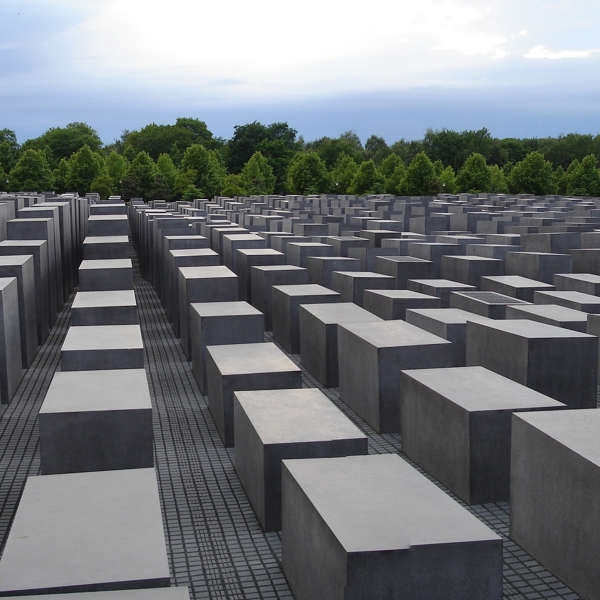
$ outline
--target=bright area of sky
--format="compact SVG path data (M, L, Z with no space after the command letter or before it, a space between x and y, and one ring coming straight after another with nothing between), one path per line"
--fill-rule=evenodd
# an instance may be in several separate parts
M120 136L122 129L136 129L150 123L173 123L178 115L203 119L214 134L230 138L237 123L286 121L308 140L353 129L364 140L373 133L391 143L401 138L420 139L428 127L461 130L487 127L497 137L541 137L571 132L600 133L600 2L596 0L352 0L168 0L6 0L0 3L0 126L15 130L20 141L42 134L48 128L82 120L96 129L106 144Z

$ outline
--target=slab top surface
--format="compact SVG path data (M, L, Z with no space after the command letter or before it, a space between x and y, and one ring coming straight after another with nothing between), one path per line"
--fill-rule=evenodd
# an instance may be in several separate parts
M246 391L239 391L235 394L257 433L264 444L279 444L344 439L367 438L321 391L314 389L297 389Z
M546 411L526 413L520 413L518 417L540 430L563 445L600 467L600 440L598 434L600 427L600 410L594 409L583 409L559 411Z
M588 313L562 306L553 304L548 304L544 305L528 305L513 307L513 309L523 313L527 313L537 315L561 322L587 322Z
M312 304L303 305L303 309L314 316L320 321L326 324L333 324L351 322L372 322L383 321L381 318L351 302L344 303L334 303Z
M340 326L356 335L376 347L383 348L437 344L448 344L452 343L415 326L400 320L392 321L370 322L356 323L342 323Z
M32 247L41 247L49 243L45 240L4 240L0 243L0 247L23 247L27 248Z
M532 409L543 408L564 407L564 404L480 366L473 366L403 371L409 376L445 398L471 412L483 411Z
M472 290L476 288L474 286L453 281L444 279L415 279L413 280L409 280L417 283L420 285L424 285L432 287L430 288L440 289L449 288L453 290L457 290L461 289Z
M70 327L64 340L61 351L102 350L127 349L143 348L141 329L139 325L102 325L100 326L80 326Z
M136 469L28 477L0 564L0 591L10 591L61 588L83 585L126 582L169 577L169 571L155 469Z
M334 271L345 277L349 277L355 279L373 279L394 280L394 277L374 272L358 271Z
M456 292L459 294L478 302L491 305L524 304L529 304L528 302L521 300L495 292L489 291L467 291L465 292Z
M244 301L230 301L226 302L191 303L191 307L202 317L238 316L257 315L262 315L262 313L250 304Z
M127 221L128 219L127 215L123 214L115 215L101 214L99 215L91 215L88 217L88 221Z
M409 290L366 290L373 294L392 299L407 300L439 300L438 296L433 296Z
M595 337L587 334L539 322L526 319L490 320L489 321L478 323L483 326L519 336L532 339L578 338L591 338Z
M89 236L84 239L83 244L108 244L129 243L129 238L125 235L121 236Z
M145 369L119 369L117 370L82 371L56 372L54 376L40 410L40 414L53 413L65 413L89 411L106 411L148 409L152 409Z
M17 280L16 277L0 277L0 289L2 290L6 288L8 286L12 284L12 282Z
M192 249L175 249L169 251L173 257L178 257L201 256L218 256L218 253L213 250L209 248L196 248Z
M256 234L247 233L243 234L229 234L223 235L224 239L228 239L231 241L258 241L265 242L264 238Z
M180 267L179 272L187 279L198 279L207 278L211 279L216 278L222 278L237 277L230 269L225 266L221 265L219 266L189 267Z
M168 587L143 589L121 590L102 592L86 592L63 594L41 595L27 595L28 600L189 600L189 589L185 586L178 586L176 587ZM7 596L6 600L23 600L23 596Z
M289 296L339 296L339 293L318 284L292 284L290 285L285 285L273 286L273 289L279 290Z
M553 285L520 276L485 276L484 279L499 283L510 287L519 288L554 288Z
M592 283L596 283L596 284L600 283L600 275L598 275L587 273L579 273L575 274L562 274L558 275L562 278L565 278Z
M80 265L79 269L132 269L133 267L131 259L98 259L96 260L83 260Z
M77 292L72 304L72 308L88 308L107 307L130 306L136 306L135 290L117 290L115 291L101 291Z
M0 255L0 266L19 266L24 265L27 261L31 260L31 255Z
M297 371L301 369L296 365L273 343L267 342L263 343L241 344L207 346L207 350L213 358L219 370L222 375L237 375Z
M277 271L307 271L307 269L303 267L294 266L285 264L286 265L272 265L256 266L252 266L252 269L256 269L264 272Z
M288 469L330 529L347 552L387 551L421 545L500 540L497 535L396 454L303 460L284 460L284 468Z
M544 291L539 293L545 297L550 298L559 298L581 304L600 304L600 298L596 296L576 291Z
M249 256L284 256L284 254L274 249L270 248L252 248L248 249L244 248L242 249L237 249L237 252Z

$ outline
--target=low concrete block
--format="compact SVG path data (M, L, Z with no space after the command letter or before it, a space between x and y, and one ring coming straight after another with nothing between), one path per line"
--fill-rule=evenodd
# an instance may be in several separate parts
M301 304L336 303L340 301L340 294L325 287L314 284L294 285L272 286L272 305L273 309L272 322L274 339L284 347L290 354L300 354L300 325L299 308Z
M128 235L122 235L120 236L89 236L84 239L82 247L84 260L126 259L129 259L129 240Z
M343 323L338 325L339 386L340 398L371 425L379 433L396 433L400 431L400 396L399 391L400 371L404 369L430 368L455 366L455 357L451 343L403 321L384 321L386 322Z
M461 367L455 368L403 371L401 378L402 452L469 504L508 501L510 496L511 416L513 412L567 408L563 404L482 367Z
M87 223L88 229L88 235L93 237L100 236L128 236L129 226L127 215L91 215L88 219Z
M222 237L222 256L224 265L237 274L238 270L237 265L238 256L237 249L262 248L266 248L266 240L262 237L255 234L248 233L246 234L227 234Z
M245 301L235 302L223 302L191 303L190 308L190 318L192 353L192 369L196 380L202 393L207 394L206 346L257 343L264 342L264 315Z
M51 474L146 468L153 467L153 439L152 407L145 369L121 369L117 370L56 372L39 412L41 475Z
M165 543L157 481L154 468L28 477L0 563L0 596L86 592L153 587L168 587L170 583L169 567Z
M506 313L506 319L526 319L585 333L587 332L587 328L588 314L583 312L555 304L548 304L544 305L526 305L522 306L516 305L507 306Z
M555 290L554 286L549 284L519 276L511 275L505 276L485 276L481 278L481 290L494 292L520 300L533 303L534 299L534 293L537 291L546 291Z
M386 275L394 277L396 281L396 289L406 290L410 279L432 278L432 262L414 257L404 256L376 256L374 263L374 271Z
M420 279L418 280L408 280L407 285L407 289L413 291L433 296L440 297L442 304L442 308L450 308L450 296L453 291L475 291L475 286L460 283L444 279Z
M316 284L332 289L332 274L336 271L360 271L360 260L351 258L331 256L310 256L307 260L307 264L309 283Z
M112 325L134 325L139 323L135 294L133 290L116 290L118 291L77 292L71 307L71 326Z
M600 515L597 504L600 493L600 466L598 449L599 439L597 433L600 428L600 411L592 410L522 413L513 415L512 432L512 453L510 537L527 552L584 598L594 600L600 599L600 571L596 568L600 557Z
M338 387L339 383L337 326L340 323L369 322L377 322L382 321L379 317L353 303L327 303L323 304L304 304L300 306L299 314L300 326L300 351L302 365L323 385L328 388Z
M237 391L254 390L264 390L302 387L301 370L282 352L272 343L259 343L255 344L243 344L207 346L207 376L209 409L221 438L226 447L234 447L234 437L233 393Z
M61 348L61 371L111 370L116 369L139 369L144 368L144 352L140 325L104 325L100 326L70 327Z
M309 257L320 256L333 256L333 246L327 244L308 242L288 242L286 249L286 255L288 263L299 267L307 268L308 260Z
M483 276L500 276L504 275L504 261L498 259L475 256L453 256L443 256L441 262L441 277L447 279L467 284L479 288Z
M388 598L448 598L501 600L502 596L502 539L397 455L382 455L283 461L282 488L282 559L284 573L297 600L320 598L368 598L372 600L384 600Z
M557 291L576 291L587 294L598 296L600 296L600 275L597 275L589 273L577 273L573 274L558 274L554 276L554 284Z
M450 307L459 309L492 319L502 319L506 318L506 307L509 305L515 305L528 304L526 302L494 292L482 292L474 291L472 292L452 292L450 296Z
M133 290L133 267L131 259L107 259L103 260L83 260L80 265L79 270L79 291L99 291L122 290Z
M283 459L335 457L354 455L364 455L368 453L368 439L323 393L316 389L293 389L289 390L251 391L239 391L234 394L235 462L236 471L264 531L277 531L281 529L281 467Z
M180 335L182 347L187 360L191 360L191 354L192 350L191 341L190 304L201 302L226 302L238 301L238 277L225 266L213 266L209 267L179 267L179 303Z
M598 340L593 336L528 320L521 320L479 322L469 321L467 327L466 366L482 366L561 402L572 408L583 408L596 407L598 348Z
M395 280L393 277L371 272L353 272L337 271L332 274L332 287L335 291L340 293L341 302L353 302L362 308L364 299L364 293L366 289L383 289L390 290L395 289Z
M370 312L385 320L393 320L400 319L405 320L407 309L416 308L441 308L441 299L435 296L431 296L407 290L365 290L364 295L364 309Z
M259 267L253 266L251 269L251 292L252 304L265 315L265 324L267 331L272 331L273 326L272 321L273 310L272 306L272 287L280 285L304 285L309 283L308 274L307 269L288 265L275 265L271 266L263 266Z
M251 268L255 266L280 265L285 265L285 255L271 248L257 248L253 249L237 249L237 271L239 286L239 294L240 300L252 303L251 276Z
M505 264L505 275L516 275L550 284L552 284L554 275L558 273L571 273L573 270L573 260L570 254L558 254L539 252L517 252L513 253L507 253Z
M600 313L600 297L595 296L575 291L552 291L548 292L542 291L537 291L534 296L534 302L539 305L550 304L555 304L583 312L596 314Z
M17 280L14 276L9 278L0 278L0 403L5 406L11 401L24 375L22 362L18 288Z

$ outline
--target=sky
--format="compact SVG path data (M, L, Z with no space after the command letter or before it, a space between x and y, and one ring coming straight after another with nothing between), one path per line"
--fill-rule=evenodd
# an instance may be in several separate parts
M373 133L388 141L420 139L428 128L463 130L487 127L495 137L546 137L573 132L600 134L600 2L596 0L368 0L301 0L218 0L5 0L0 5L0 128L14 129L20 142L39 135L50 128L81 120L95 128L105 143L150 123L173 124L178 116L203 119L215 135L230 139L235 126L257 120L265 124L285 121L307 140L354 130L364 142Z

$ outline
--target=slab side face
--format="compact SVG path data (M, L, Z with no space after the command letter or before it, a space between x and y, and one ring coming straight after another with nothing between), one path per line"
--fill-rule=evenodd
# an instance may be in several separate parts
M86 591L139 587L169 586L170 579L156 477L153 469L136 469L131 470L29 477L0 563L0 593L8 595L16 593Z

